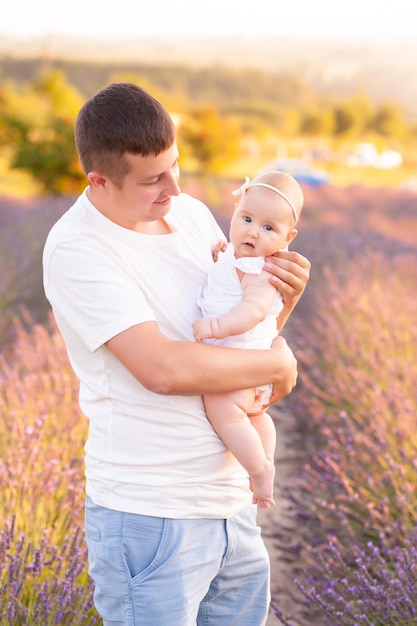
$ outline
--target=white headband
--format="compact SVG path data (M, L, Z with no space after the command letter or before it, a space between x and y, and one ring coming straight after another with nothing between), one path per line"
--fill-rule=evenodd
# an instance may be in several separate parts
M245 176L245 182L238 189L233 191L232 195L236 196L241 195L245 195L248 188L256 186L263 187L267 188L273 191L283 198L290 206L292 210L296 223L298 219L296 210L294 205L286 195L282 191L275 187L271 185L265 183L257 182L251 182L249 177Z

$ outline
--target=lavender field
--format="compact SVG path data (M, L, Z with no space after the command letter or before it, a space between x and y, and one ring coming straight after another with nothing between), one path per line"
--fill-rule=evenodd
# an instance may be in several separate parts
M293 559L297 579L292 589L298 601L297 618L288 617L280 608L280 599L288 590L277 591L273 602L281 624L403 626L417 623L416 495L417 477L417 366L415 353L417 336L417 197L384 189L372 192L353 188L349 190L326 190L328 194L309 197L298 244L313 262L311 282L291 323L291 341L299 360L300 382L290 401L298 421L297 437L309 445L304 467L291 484L281 486L290 504L289 516L293 523L277 529L277 540L282 547L282 556Z
M291 444L304 452L301 470L279 488L291 504L284 524L277 524L275 535L281 558L271 565L279 569L284 561L293 563L294 580L283 589L272 589L276 623L288 626L327 625L406 626L417 623L417 428L417 324L417 196L409 192L326 187L305 190L306 202L295 247L312 260L312 279L285 331L299 361L299 384L287 402L296 420ZM41 287L40 253L48 229L69 202L65 198L23 203L0 197L0 223L2 231L0 301L1 305L0 418L0 625L84 625L101 623L92 605L92 587L87 575L83 528L83 447L87 425L78 408L77 383L69 366L62 341L55 331ZM210 192L194 183L183 188L211 201L225 230L232 206L229 193L237 181L230 181Z

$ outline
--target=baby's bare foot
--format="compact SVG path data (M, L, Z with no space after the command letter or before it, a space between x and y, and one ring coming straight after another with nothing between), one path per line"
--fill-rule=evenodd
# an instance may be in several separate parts
M253 497L252 502L260 508L265 509L269 508L275 505L275 502L273 498L273 490L275 470L273 463L267 462L260 472L255 475L252 474L251 479L251 486L253 493Z
M252 502L258 506L258 508L265 509L272 508L270 507L275 506L275 502L273 499L269 500L260 500L254 497L253 496Z

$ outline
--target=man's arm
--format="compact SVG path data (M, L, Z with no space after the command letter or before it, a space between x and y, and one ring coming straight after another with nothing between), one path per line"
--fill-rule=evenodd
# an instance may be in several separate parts
M282 336L274 344L274 348L266 350L243 350L213 346L200 343L170 340L161 333L156 322L146 322L131 327L109 340L106 345L112 353L144 387L156 393L171 395L198 395L233 391L238 389L254 387L269 383L274 385L275 395L283 397L289 394L296 383L297 371L295 357Z
M281 292L283 299L284 307L277 319L277 327L281 331L297 303L304 291L309 279L311 263L305 257L294 251L283 251L278 252L272 257L267 257L264 269L271 273L271 283Z

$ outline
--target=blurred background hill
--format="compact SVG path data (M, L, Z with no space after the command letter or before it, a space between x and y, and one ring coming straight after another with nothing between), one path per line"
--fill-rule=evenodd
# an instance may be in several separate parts
M0 41L0 191L21 195L46 191L54 193L76 192L85 183L74 152L72 132L76 114L83 101L109 82L123 80L137 82L155 94L171 112L178 126L183 174L245 176L271 165L284 169L285 161L300 162L303 169L323 170L326 178L338 185L360 182L373 185L417 186L417 42L398 44L381 40L364 42L301 40L295 38L234 36L225 38L180 39L148 38L99 40L49 34L41 37L2 37Z
M209 38L200 40L184 39L180 41L157 38L147 38L116 40L101 42L92 38L49 35L41 38L28 38L20 39L4 36L0 39L0 81L10 78L24 79L30 77L37 62L45 66L64 64L79 76L76 82L86 92L85 80L91 86L97 85L105 72L110 73L123 68L135 71L146 66L166 66L178 72L180 68L189 71L212 68L231 68L249 71L260 70L273 77L284 74L296 77L324 96L345 97L360 90L366 91L373 101L379 102L390 96L401 105L407 118L417 119L417 42L408 41L401 44L390 42L373 42L363 43L297 40L288 38L254 38L239 36L224 38ZM80 63L86 70L80 73Z

